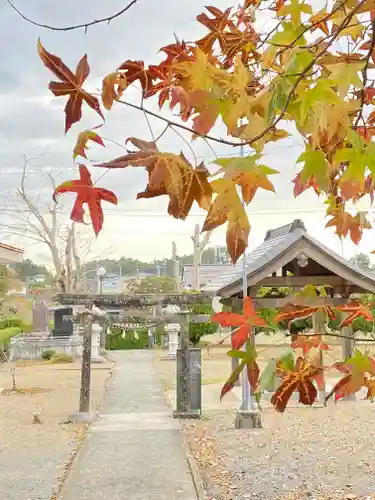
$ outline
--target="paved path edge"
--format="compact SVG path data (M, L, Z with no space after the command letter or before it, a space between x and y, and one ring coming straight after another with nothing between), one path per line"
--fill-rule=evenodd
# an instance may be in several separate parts
M80 439L77 445L71 452L67 460L60 466L61 474L58 476L56 484L51 493L51 500L58 499L67 480L72 466L86 441L88 431L93 422L83 425L82 431L84 435L82 439ZM115 371L116 365L115 360L108 356L108 361L112 363L107 377L104 382L102 397L95 401L95 412L99 413L106 397L109 385ZM79 434L79 431L77 431L77 438Z

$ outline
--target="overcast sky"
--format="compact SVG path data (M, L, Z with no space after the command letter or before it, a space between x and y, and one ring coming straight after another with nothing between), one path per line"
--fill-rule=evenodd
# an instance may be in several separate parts
M35 27L23 20L3 1L0 7L0 53L2 62L0 84L0 153L1 157L0 188L2 197L18 186L24 154L29 158L43 156L36 164L55 173L60 180L76 177L76 168L72 163L72 149L77 133L100 123L100 119L90 110L85 109L83 121L73 127L64 138L64 113L65 98L53 98L47 87L51 75L41 64L36 51L38 36L48 51L59 55L73 70L82 54L87 53L92 72L88 80L87 88L92 91L99 87L102 77L128 58L157 62L161 56L157 54L158 48L173 41L173 34L190 41L203 33L194 18L202 10L205 2L198 0L181 1L165 0L158 2L151 0L140 0L124 15L110 24L91 27L88 31L54 32ZM196 223L203 224L204 216L196 206L186 222L177 221L166 216L167 201L162 198L151 200L136 200L136 193L144 189L146 176L142 170L131 169L122 171L109 171L98 185L114 190L122 202L117 207L106 205L104 229L96 244L98 250L111 247L110 257L118 257L122 255L144 259L170 257L172 240L176 241L179 254L192 252L190 236ZM341 253L341 244L331 231L324 229L324 204L312 193L305 193L297 199L293 199L291 180L297 171L296 160L301 151L301 141L295 136L267 147L265 163L282 172L273 178L277 193L259 192L249 208L251 226L250 249L260 243L267 228L273 228L299 218L304 220L310 233ZM127 0L66 0L62 2L47 0L14 0L17 7L30 17L40 22L59 26L70 25L109 15L122 7ZM100 134L122 144L128 135L150 140L150 133L142 113L116 104ZM31 245L21 238L12 238L12 242L26 249L26 256L41 261L47 258L49 252L37 245ZM95 147L90 151L93 160L109 160L124 153L119 146ZM159 145L164 150L190 154L181 138L171 132ZM47 182L31 168L28 182L31 189L49 195ZM203 141L195 141L194 147L198 156L208 163L213 159L211 151ZM364 238L358 251L370 251L375 248L374 231ZM225 229L218 229L212 237L212 244L225 244ZM213 144L218 155L233 155L233 149ZM131 88L126 99L139 103L139 94ZM354 246L349 242L344 244L346 257L354 254ZM152 126L156 134L163 128L163 122L152 120ZM228 7L228 0L214 0L218 7ZM69 212L73 199L67 195L64 205ZM93 171L93 176L96 180L102 172ZM156 109L152 102L146 105L151 109Z

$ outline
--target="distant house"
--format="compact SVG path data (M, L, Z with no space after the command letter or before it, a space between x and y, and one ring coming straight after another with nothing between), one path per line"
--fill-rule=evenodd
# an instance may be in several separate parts
M202 289L205 286L211 281L215 279L223 273L225 273L229 270L231 270L235 267L231 264L220 264L214 265L208 264L200 265L200 285ZM185 265L183 269L182 283L184 288L192 289L194 284L194 269L193 265Z
M38 274L26 278L29 284L41 284L45 283L46 279L46 276L43 274Z
M24 261L23 260L23 258L24 250L11 246L6 244L0 243L0 265L6 265Z

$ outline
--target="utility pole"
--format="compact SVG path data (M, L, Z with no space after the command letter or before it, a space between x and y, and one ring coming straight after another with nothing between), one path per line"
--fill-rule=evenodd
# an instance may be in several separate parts
M193 289L200 292L200 268L201 258L204 250L209 241L211 235L211 231L206 232L201 241L200 238L200 231L199 224L196 224L194 230L194 236L192 236L193 246L194 244L193 259Z
M254 394L249 382L248 377L247 366L245 365L242 375L242 379L241 383L242 389L242 403L235 420L235 427L238 429L245 428L249 429L256 428L262 428L261 418L260 413L256 405ZM243 301L248 295L247 265L246 248L243 254ZM244 344L243 349L245 351L252 349L255 345L255 337L253 327L251 327L250 334L248 341ZM240 146L240 156L244 157L244 147ZM246 207L244 199L242 204Z
M180 264L177 255L177 250L176 243L172 241L172 254L173 276L176 282L178 292L179 291L181 290L180 266Z

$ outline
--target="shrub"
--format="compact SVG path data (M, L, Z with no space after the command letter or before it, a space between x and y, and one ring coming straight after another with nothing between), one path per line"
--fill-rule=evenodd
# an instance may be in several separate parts
M137 330L138 339L135 337L134 332L130 331L126 332L125 338L123 338L121 328L117 327L112 327L112 334L107 336L106 345L106 349L111 350L141 349L148 348L149 344L148 337L148 329Z
M217 331L218 327L218 323L207 322L209 323L191 323L189 330L189 340L193 345L197 345L202 337L208 335L213 334ZM210 304L195 304L190 307L189 308L192 314L200 314L213 315L214 312Z
M46 360L51 360L52 358L56 356L56 351L53 349L46 349L42 354L42 359L48 361Z
M74 359L72 355L66 354L59 354L61 355L56 355L52 357L49 361L49 363L53 364L62 363L70 363L74 361Z

